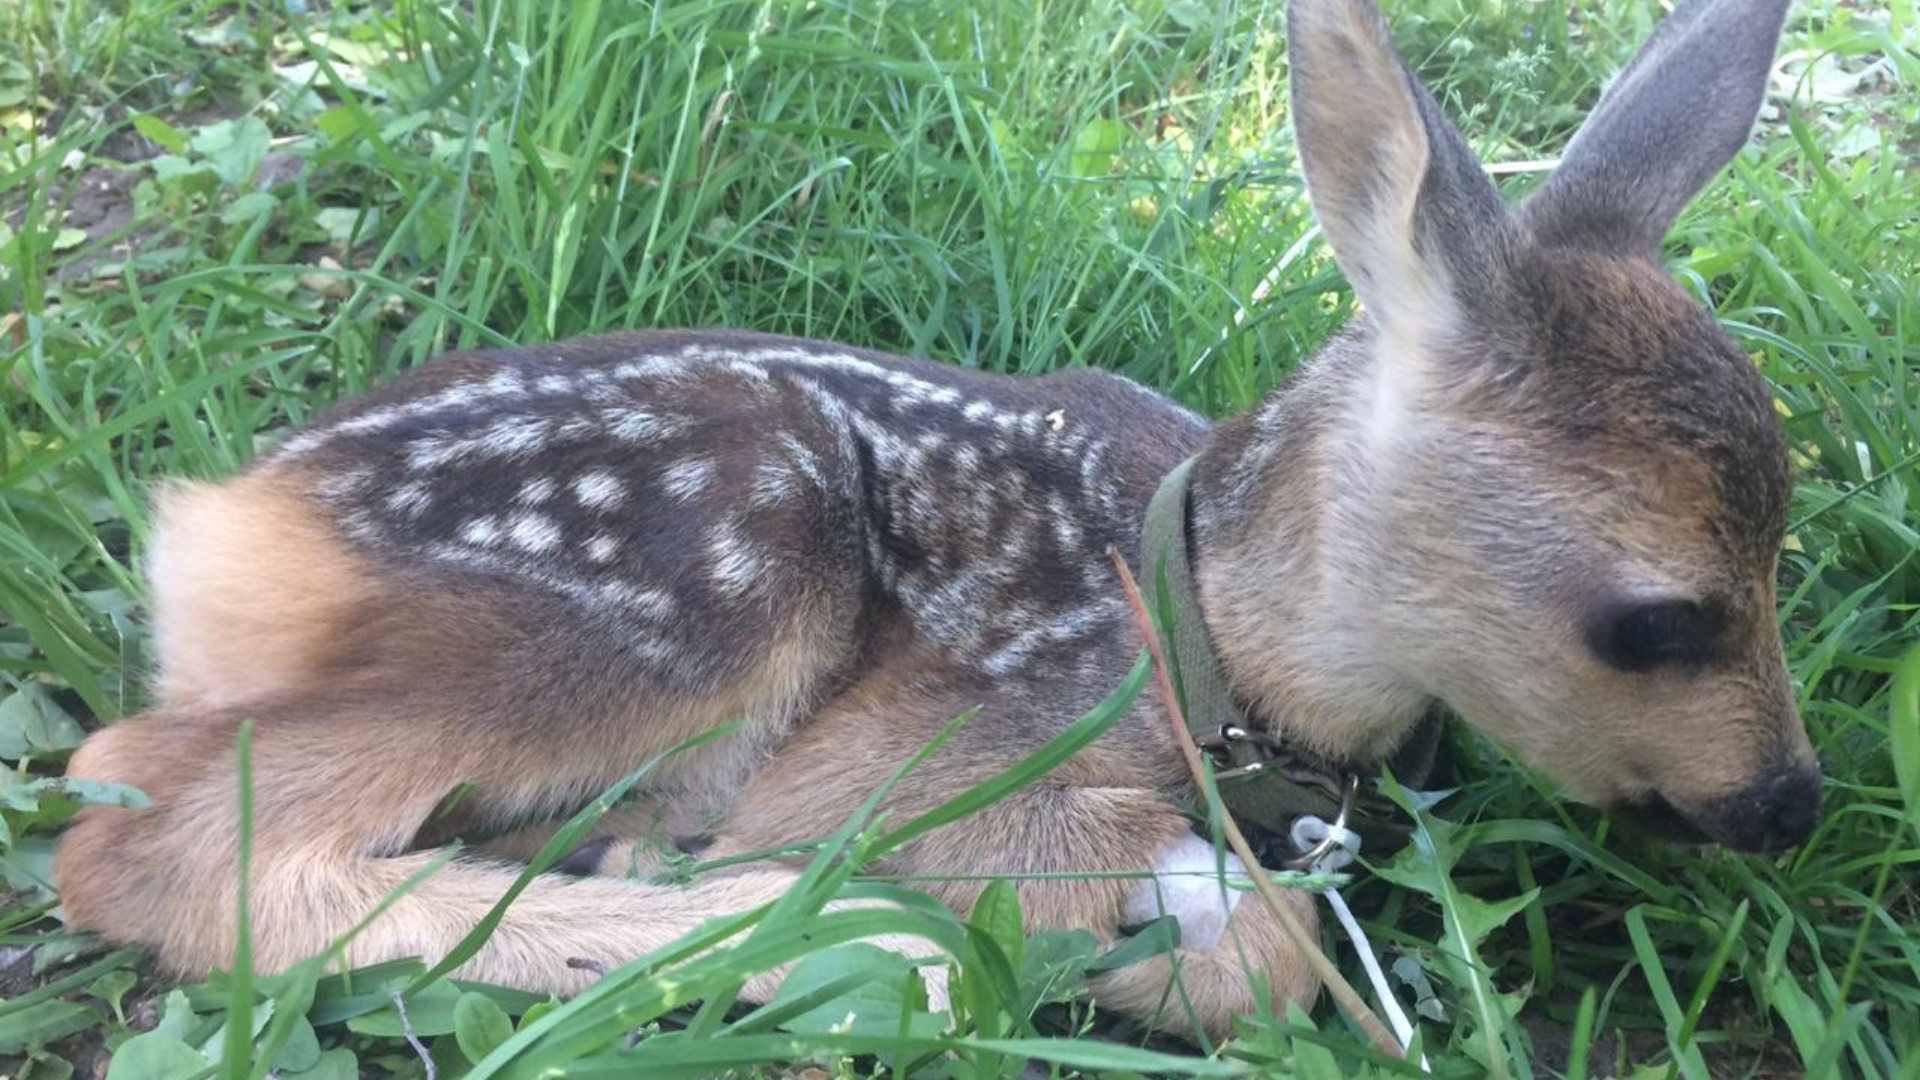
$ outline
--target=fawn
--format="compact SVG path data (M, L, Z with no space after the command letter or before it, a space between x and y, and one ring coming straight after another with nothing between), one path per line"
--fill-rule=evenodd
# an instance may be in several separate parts
M164 486L149 567L159 658L153 710L97 731L71 760L73 775L143 788L150 808L87 808L66 834L55 865L66 916L191 974L233 960L237 861L236 731L254 720L253 960L265 969L297 962L361 919L459 830L510 833L423 880L350 943L352 963L447 953L514 880L512 831L571 812L639 763L697 733L744 717L742 733L670 759L646 781L646 802L573 860L580 876L539 875L460 976L556 993L675 938L708 917L773 901L797 872L773 861L666 885L624 872L703 834L714 855L824 836L949 719L978 705L979 714L889 797L895 814L922 811L1028 753L1116 686L1142 646L1106 551L1141 564L1142 515L1166 476L1192 458L1182 529L1203 623L1223 677L1258 735L1337 762L1378 763L1440 701L1585 802L1637 811L1685 838L1768 852L1807 839L1818 817L1820 775L1784 667L1773 580L1790 500L1785 437L1756 367L1663 270L1659 245L1680 210L1744 144L1762 101L1786 0L1683 0L1613 84L1544 184L1509 208L1431 96L1403 66L1369 0L1293 0L1288 17L1294 124L1312 207L1365 312L1251 411L1215 425L1126 379L1086 369L1018 379L830 344L734 332L644 332L444 357L322 415L225 483ZM1160 706L1143 695L1120 725L1037 784L903 848L886 865L962 911L981 886L953 877L1217 866L1180 805L1196 795ZM1091 979L1101 1006L1153 1022L1177 973L1196 1021L1220 1035L1238 1014L1317 994L1317 982L1262 903L1236 903L1216 886L1181 898L1179 949ZM1107 875L1023 882L1032 925L1087 928L1110 944L1158 897L1154 880ZM437 805L466 785L458 827L429 825Z

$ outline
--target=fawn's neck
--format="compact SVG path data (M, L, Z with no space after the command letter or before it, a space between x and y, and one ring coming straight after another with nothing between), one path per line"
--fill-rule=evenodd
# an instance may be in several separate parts
M1432 696L1397 669L1382 606L1393 600L1370 592L1368 564L1386 557L1392 522L1378 521L1370 504L1370 467L1354 428L1373 407L1369 333L1363 326L1334 341L1295 376L1255 407L1214 427L1196 467L1192 500L1193 560L1202 609L1229 682L1235 693L1272 732L1337 760L1374 760L1387 755L1429 707Z

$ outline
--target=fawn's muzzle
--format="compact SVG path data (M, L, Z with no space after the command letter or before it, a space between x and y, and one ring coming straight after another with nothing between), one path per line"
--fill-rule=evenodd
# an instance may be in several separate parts
M1724 798L1710 808L1701 824L1711 836L1736 849L1760 853L1779 852L1809 839L1821 817L1821 775L1817 768L1790 765L1770 772L1744 790Z
M1821 775L1817 768L1794 764L1771 769L1746 788L1703 805L1683 809L1656 792L1623 808L1640 825L1680 843L1718 843L1740 851L1764 854L1780 852L1808 840L1821 817Z

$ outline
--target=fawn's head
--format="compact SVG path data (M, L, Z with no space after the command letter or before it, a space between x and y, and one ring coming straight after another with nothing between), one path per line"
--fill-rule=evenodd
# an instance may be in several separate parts
M1757 850L1803 841L1817 820L1819 773L1796 709L1777 631L1774 576L1790 503L1786 447L1768 390L1748 358L1661 267L1660 241L1682 208L1744 143L1763 96L1786 0L1684 0L1616 80L1548 180L1515 208L1505 204L1460 136L1394 53L1381 18L1367 0L1294 0L1288 22L1296 133L1315 213L1368 314L1345 345L1362 356L1344 427L1354 446L1334 482L1362 521L1333 567L1382 620L1381 641L1396 669L1587 802L1640 809L1680 832Z

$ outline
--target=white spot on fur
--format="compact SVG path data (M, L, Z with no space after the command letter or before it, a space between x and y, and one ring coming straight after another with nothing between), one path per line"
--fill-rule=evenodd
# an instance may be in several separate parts
M724 523L710 531L709 552L712 561L709 567L709 575L722 592L734 596L743 595L759 581L764 571L764 561L731 523Z
M550 424L545 418L511 415L497 420L479 432L473 441L478 452L491 456L517 457L542 448L545 444Z
M605 510L618 506L626 497L626 487L618 477L606 470L593 470L575 477L571 484L574 496L581 505L590 509Z
M405 466L409 471L418 472L437 469L458 459L471 449L470 444L445 436L433 436L412 441L407 445Z
M677 614L677 605L669 592L658 589L643 589L622 581L605 582L594 589L594 597L598 602L613 604L628 610L643 614L652 619L661 620Z
M552 395L561 395L571 393L575 388L575 381L566 375L560 374L550 374L541 377L536 383L537 390L542 393Z
M764 365L787 364L804 369L821 370L862 377L880 382L893 390L895 399L917 405L960 406L965 399L959 391L934 381L849 354L817 351L794 347L771 347L741 352L721 349L702 344L693 344L684 349L682 355L688 359L715 360ZM990 412L997 408L989 402L971 402L969 407L977 405Z
M1097 490L1104 471L1106 446L1096 443L1085 450L1081 458L1081 477L1083 490L1090 492Z
M621 363L613 370L613 378L624 381L641 380L653 380L672 381L685 374L684 364L677 358L658 355L652 355Z
M357 495L374 479L374 471L370 468L357 468L326 475L314 485L314 491L325 499L342 499Z
M601 416L609 435L622 441L631 442L651 442L674 433L674 424L657 415L636 407L619 407L602 410Z
M548 477L536 477L523 484L516 498L519 502L530 505L543 503L551 499L556 492L557 486L554 480Z
M507 526L508 539L514 546L531 553L539 554L553 551L561 542L561 529L553 519L543 514L528 512L515 515Z
M616 537L602 534L594 537L587 542L587 557L594 562L604 564L612 561L618 553L621 543Z
M461 539L467 543L477 546L489 546L499 542L501 538L501 529L497 519L489 516L472 519L463 524L459 534Z
M556 440L568 440L577 441L600 437L603 433L603 429L592 417L577 414L568 416L557 424L552 433Z
M386 508L395 513L413 516L425 510L431 502L432 492L428 486L419 482L408 482L390 492L385 500Z
M795 472L781 460L768 456L756 462L751 500L760 505L778 504L795 494L798 486Z
M660 481L663 488L670 497L684 501L695 499L705 490L713 478L715 467L711 460L695 457L676 462L662 471Z
M1227 882L1251 884L1244 864L1231 852L1218 853L1206 841L1189 833L1160 851L1153 866L1154 877L1140 880L1129 893L1122 915L1127 922L1139 923L1170 914L1176 917L1181 928L1181 947L1205 951L1218 947L1233 913L1241 897L1241 890L1226 886L1220 874L1223 863Z
M723 365L724 369L734 374L739 375L758 382L770 382L770 375L761 367L757 366L750 361L750 357L741 357L727 362Z

